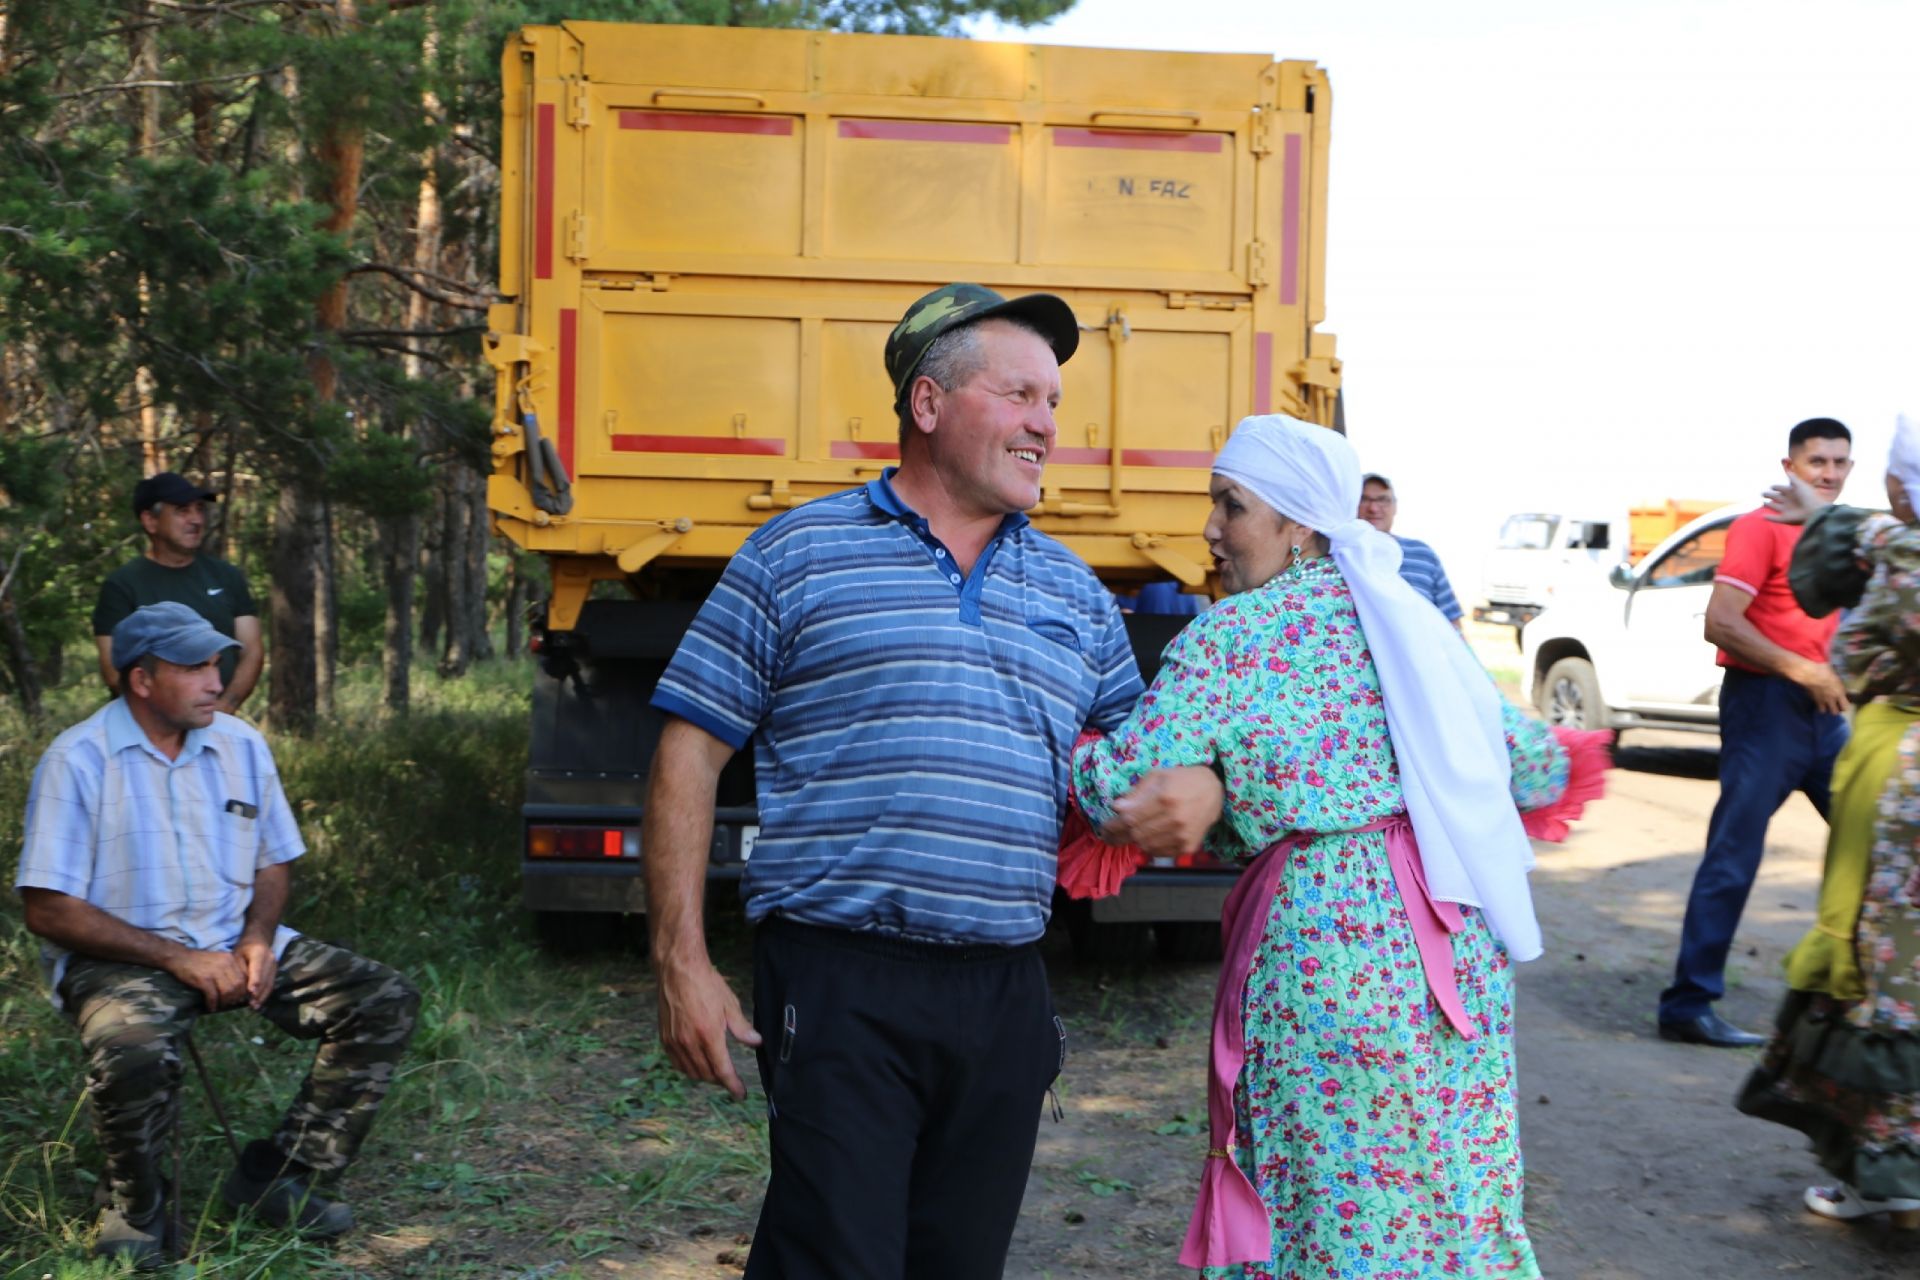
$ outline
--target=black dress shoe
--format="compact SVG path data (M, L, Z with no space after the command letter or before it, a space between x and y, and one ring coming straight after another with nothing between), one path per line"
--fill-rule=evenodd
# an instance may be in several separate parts
M1767 1043L1767 1037L1736 1028L1712 1011L1692 1019L1675 1021L1661 1021L1658 1025L1660 1038L1667 1041L1730 1048L1756 1047Z

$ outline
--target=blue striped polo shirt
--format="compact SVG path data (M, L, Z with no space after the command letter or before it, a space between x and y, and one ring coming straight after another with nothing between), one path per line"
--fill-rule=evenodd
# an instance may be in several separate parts
M753 741L761 828L741 885L749 920L776 913L806 923L953 943L1020 944L1040 937L1048 920L1072 747L1083 728L1110 729L1123 720L1142 688L1118 607L1084 562L1017 513L1008 516L967 574L890 485L891 469L867 485L807 503L757 529L730 562L657 686L653 707L691 722L738 749Z
M1402 548L1401 576L1422 596L1431 600L1450 622L1461 618L1463 611L1456 598L1438 556L1428 544L1418 540L1392 535Z

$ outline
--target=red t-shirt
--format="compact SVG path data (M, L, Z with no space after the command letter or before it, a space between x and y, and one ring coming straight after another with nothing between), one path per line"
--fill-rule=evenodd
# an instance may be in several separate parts
M1728 529L1724 555L1713 579L1754 596L1745 616L1765 638L1795 654L1825 665L1829 660L1829 649L1841 618L1837 612L1823 619L1812 619L1799 606L1788 585L1788 568L1802 528L1769 520L1763 508L1738 517ZM1718 649L1717 664L1748 671L1758 670Z

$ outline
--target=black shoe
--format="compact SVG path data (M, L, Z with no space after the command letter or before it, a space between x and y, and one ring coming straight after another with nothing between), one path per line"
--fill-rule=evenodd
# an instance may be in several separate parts
M157 1210L144 1221L133 1221L120 1209L109 1206L102 1211L99 1233L93 1251L96 1257L108 1259L126 1259L138 1271L156 1270L166 1266L167 1259L162 1237L164 1230L163 1215Z
M1709 1012L1696 1018L1676 1021L1661 1021L1658 1025L1660 1038L1667 1041L1727 1048L1743 1048L1760 1046L1767 1042L1767 1037L1742 1030L1727 1022L1716 1013Z
M235 1167L222 1184L221 1195L229 1207L237 1211L250 1211L261 1220L273 1226L291 1229L305 1236L324 1239L342 1235L354 1226L353 1214L346 1204L328 1199L314 1190L309 1176L285 1171L270 1177L260 1177L243 1164Z

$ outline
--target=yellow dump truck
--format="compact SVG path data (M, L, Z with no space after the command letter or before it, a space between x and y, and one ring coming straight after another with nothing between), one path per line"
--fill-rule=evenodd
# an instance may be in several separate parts
M863 483L899 457L882 345L908 302L956 279L1065 297L1087 334L1064 372L1058 435L1034 522L1076 551L1120 594L1157 579L1207 591L1203 526L1210 459L1241 415L1273 411L1336 425L1340 365L1322 320L1330 89L1318 66L1266 56L1119 51L816 32L578 23L525 29L505 49L499 304L490 315L487 354L497 373L490 503L500 532L550 561L553 590L542 629L526 805L525 901L563 936L579 930L570 913L639 912L638 821L658 719L646 704L653 683L725 562L759 524L802 502ZM1137 881L1081 922L1144 926L1216 919L1225 874L1170 869ZM722 780L712 865L736 873L756 833L750 761L743 752ZM1136 646L1148 671L1180 620L1136 613Z

